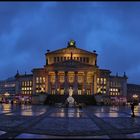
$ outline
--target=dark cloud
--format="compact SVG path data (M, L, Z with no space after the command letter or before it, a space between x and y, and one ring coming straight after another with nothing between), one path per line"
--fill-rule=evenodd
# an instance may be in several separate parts
M54 50L60 48L66 47L68 40L75 39L77 43L77 47L79 47L90 51L97 50L98 55L98 65L102 68L110 69L114 73L119 72L122 76L124 71L128 74L129 79L128 81L132 83L139 83L138 74L140 71L139 53L140 49L139 46L140 42L139 38L140 34L140 3L138 2L0 2L0 49L1 47L0 56L1 56L0 63L0 67L1 79L7 78L7 76L11 76L15 74L17 69L21 72L30 72L32 68L38 67L42 67L45 63L45 53L47 49Z

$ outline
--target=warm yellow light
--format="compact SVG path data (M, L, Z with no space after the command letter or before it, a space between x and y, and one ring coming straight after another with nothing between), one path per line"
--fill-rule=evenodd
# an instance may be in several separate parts
M139 96L135 94L134 93L133 98L137 98Z
M11 95L7 92L3 95L7 96Z

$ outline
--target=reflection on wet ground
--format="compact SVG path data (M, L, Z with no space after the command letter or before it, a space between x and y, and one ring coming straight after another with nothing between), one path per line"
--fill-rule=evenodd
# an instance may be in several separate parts
M0 131L0 135L5 134L7 132L3 131Z
M50 106L42 105L18 105L4 104L0 104L0 129L1 127L0 135L0 139L4 135L8 136L13 133L17 133L16 138L52 138L59 137L56 135L61 135L60 137L64 138L67 136L71 137L76 136L80 138L84 136L87 138L111 138L108 134L112 133L112 138L116 132L126 137L131 138L140 138L140 106L136 106L135 113L136 117L134 118L131 117L131 110L130 106L88 106L81 109L77 108L60 108ZM24 128L24 132L22 131ZM121 131L117 130L121 129Z
M70 136L66 137L67 136L56 136L46 135L32 134L27 133L23 133L16 137L17 138L22 139L23 138L28 138L35 139L33 138L37 139L46 138L50 138L54 139L58 138L62 139L60 138L67 139L74 139L72 138L76 139L74 138L80 139L91 138L89 139L93 138L97 139L95 138L103 139L101 138L105 139L109 139L109 136L105 135L99 136L78 136L74 137Z
M123 113L114 112L108 113L98 113L100 112L94 114L98 117L132 117L129 115L127 115Z
M19 105L21 106L16 105L6 104L2 104L0 108L0 114L6 113L4 114L7 115L14 115L29 116L38 116L44 114L47 110L47 109L43 107L42 109L42 106L38 106L34 107L31 105Z
M132 134L127 134L127 138L140 138L140 133L130 133Z
M78 108L60 108L62 109L58 108L60 109L55 110L55 112L54 112L49 116L54 117L72 117L76 118L83 117L87 117L87 116L83 111Z

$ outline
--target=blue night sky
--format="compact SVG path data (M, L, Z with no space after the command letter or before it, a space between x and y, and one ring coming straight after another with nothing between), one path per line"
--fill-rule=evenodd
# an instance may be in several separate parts
M45 54L47 49L53 50L65 47L67 46L67 42L71 39L74 39L76 41L77 47L91 51L96 50L98 54L98 59L97 63L100 68L104 69L108 69L112 71L112 74L116 74L117 71L119 75L123 75L124 71L127 74L129 83L140 84L140 80L139 76L140 72L140 2L0 2L0 79L2 80L15 75L18 68L20 73L30 73L33 68L43 67L45 63Z

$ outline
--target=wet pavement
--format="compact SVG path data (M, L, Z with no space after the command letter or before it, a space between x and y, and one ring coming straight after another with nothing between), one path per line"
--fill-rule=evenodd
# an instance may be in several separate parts
M119 139L126 138L140 138L140 106L135 107L135 111L136 117L131 117L131 110L129 106L87 106L82 109L76 108L70 108L56 107L44 105L18 105L4 104L0 104L0 138L17 138L15 139L24 138L61 138L68 139L75 138L79 139L84 138L95 138L104 139L121 138Z

